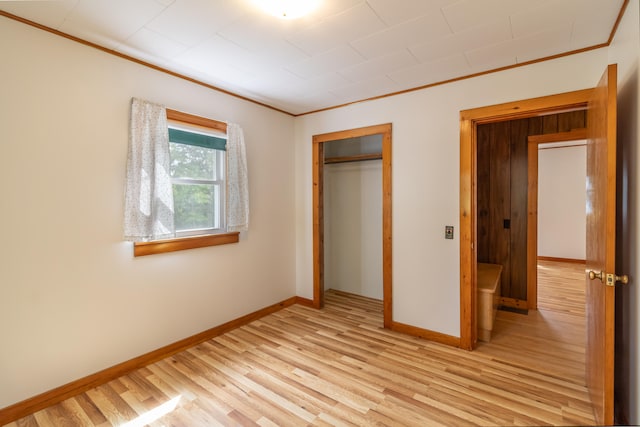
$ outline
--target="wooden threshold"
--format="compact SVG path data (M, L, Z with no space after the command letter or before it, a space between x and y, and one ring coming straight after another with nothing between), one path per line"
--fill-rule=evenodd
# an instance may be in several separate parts
M171 344L77 380L4 408L0 410L0 425L4 425L47 407L54 405L66 399L79 394L143 367L168 357L256 320L294 304L298 301L298 297L293 297L243 316Z
M522 309L530 309L529 304L527 300L522 300L513 298L501 297L499 301L500 301L500 305L513 308Z

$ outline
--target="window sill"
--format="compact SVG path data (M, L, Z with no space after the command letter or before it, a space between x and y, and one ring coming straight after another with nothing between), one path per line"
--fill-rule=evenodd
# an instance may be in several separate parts
M189 249L228 244L239 242L239 232L228 233L189 237L171 239L148 242L138 242L134 243L134 257L184 250Z

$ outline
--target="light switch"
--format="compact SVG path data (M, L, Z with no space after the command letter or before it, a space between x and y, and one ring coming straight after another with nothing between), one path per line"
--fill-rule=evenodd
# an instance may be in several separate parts
M445 239L453 239L454 237L454 227L452 226L445 226Z

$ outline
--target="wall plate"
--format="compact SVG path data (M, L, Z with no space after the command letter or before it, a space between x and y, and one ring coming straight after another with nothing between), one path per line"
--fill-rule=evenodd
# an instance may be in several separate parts
M453 239L454 237L454 227L452 226L445 226L445 239Z

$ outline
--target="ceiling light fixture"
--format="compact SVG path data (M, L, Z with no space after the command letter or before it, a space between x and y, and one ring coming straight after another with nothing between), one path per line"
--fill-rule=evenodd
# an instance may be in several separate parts
M301 17L310 13L318 6L320 0L258 0L257 2L264 11L279 18L292 20Z

